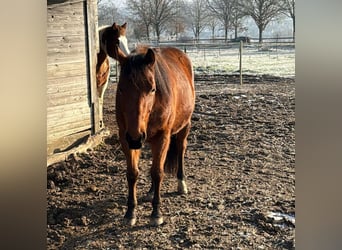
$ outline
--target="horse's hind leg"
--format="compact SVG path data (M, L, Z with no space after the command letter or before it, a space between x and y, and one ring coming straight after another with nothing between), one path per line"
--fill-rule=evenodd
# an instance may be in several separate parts
M187 145L187 138L189 134L190 130L190 124L189 122L177 135L177 141L178 161L177 177L178 181L178 193L183 194L187 194L188 192L185 175L184 164L184 157Z

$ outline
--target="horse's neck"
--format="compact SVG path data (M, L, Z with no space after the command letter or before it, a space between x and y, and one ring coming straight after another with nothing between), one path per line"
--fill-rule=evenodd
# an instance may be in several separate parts
M97 55L97 65L102 65L102 64L105 60L107 57L107 55L101 48L100 51Z

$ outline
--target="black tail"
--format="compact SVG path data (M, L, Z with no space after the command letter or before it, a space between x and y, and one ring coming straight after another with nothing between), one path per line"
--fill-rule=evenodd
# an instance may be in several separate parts
M178 168L178 161L179 153L177 147L177 136L172 134L169 147L165 163L164 168L165 172L174 175L176 175Z

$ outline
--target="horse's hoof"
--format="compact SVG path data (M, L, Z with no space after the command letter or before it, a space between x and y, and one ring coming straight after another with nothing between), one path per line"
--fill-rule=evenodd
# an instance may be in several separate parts
M178 193L181 194L187 194L188 192L187 186L185 181L183 180L178 180Z
M157 226L161 225L164 221L163 222L163 217L151 217L150 221L150 225L153 226Z
M136 218L124 218L124 224L128 226L134 226L136 223Z

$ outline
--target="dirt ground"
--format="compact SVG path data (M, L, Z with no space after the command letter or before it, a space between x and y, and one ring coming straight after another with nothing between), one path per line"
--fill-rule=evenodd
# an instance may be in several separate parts
M166 175L162 187L162 210L165 222L159 227L152 227L148 225L151 208L150 202L144 202L143 198L150 185L149 169L151 164L150 151L147 145L144 147L140 163L140 174L138 188L137 224L133 227L126 226L122 223L126 206L127 186L125 176L126 165L118 140L115 118L114 96L116 84L111 83L106 92L104 104L105 125L112 131L100 146L86 154L71 156L67 161L56 163L47 168L47 249L244 249L295 249L295 88L294 79L277 78L268 76L246 76L241 87L237 77L220 75L212 76L196 76L195 82L197 95L195 111L192 118L192 127L188 140L188 148L185 159L185 164L189 194L177 196L177 183L174 177Z

